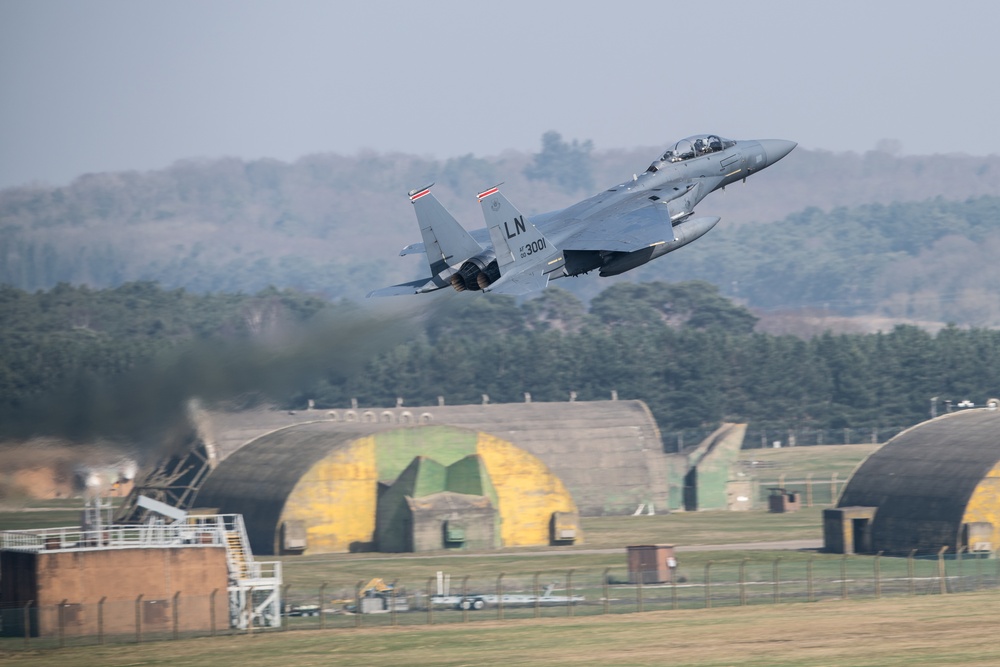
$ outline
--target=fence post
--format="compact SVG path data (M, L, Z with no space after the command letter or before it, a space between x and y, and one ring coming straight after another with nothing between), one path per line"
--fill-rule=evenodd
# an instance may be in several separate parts
M319 588L317 600L318 606L318 612L320 629L325 629L325 622L324 605L323 603L325 590L329 582L323 581ZM358 613L358 608L354 611Z
M64 599L59 603L57 612L58 622L58 644L59 648L63 648L65 643L65 608L68 603L68 599Z
M841 599L848 599L848 591L846 565L848 556L845 552L841 560Z
M909 595L912 596L915 594L915 554L917 550L912 548L907 558L909 585Z
M831 478L831 504L836 505L838 494L838 474L834 472Z
M506 573L501 572L498 577L496 584L497 608L497 620L503 620L504 607L503 600L503 588L502 581Z
M247 622L247 634L251 636L253 632L254 616L253 593L254 587L250 586L247 591L247 595L245 599L245 610Z
M388 599L390 602L390 612L391 626L394 627L398 625L397 609L398 597L396 591L398 582L398 578L391 583L391 590ZM466 577L463 581L462 593L464 598Z
M881 597L881 587L880 564L880 558L883 552L879 550L874 558L875 595L877 599Z
M574 570L570 569L567 573L567 616L573 616L574 614L573 595L572 578Z
M468 622L468 614L471 604L467 599L467 583L470 575L464 575L462 582L462 589L460 605L462 612L462 617L463 623ZM537 578L538 574L536 572L536 590L537 588Z
M433 601L432 588L436 580L436 577L429 577L426 587L427 607L427 625L433 625Z
M746 593L745 564L751 559L747 558L743 558L740 563L739 568L739 586L740 606L745 606L747 602Z
M97 608L98 643L102 645L105 643L104 638L103 607L108 596L104 596L98 601Z
M216 595L220 589L216 588L211 592L209 601L210 611L210 624L211 636L216 636L216 624L215 601Z
M643 583L645 572L640 569L638 573L636 588L636 599L637 611L640 612L644 611L643 594Z
M537 618L540 616L540 605L539 584L540 572L535 572L533 579L534 610L534 617Z
M938 571L940 588L940 592L942 595L947 593L946 572L944 562L944 552L948 549L947 545L941 547L938 553Z
M135 602L135 623L136 643L140 644L142 641L141 606L141 602L144 594L139 594Z
M359 580L356 584L355 589L355 606L354 627L361 627L363 614L362 604L363 594L362 588L365 583L363 580Z
M956 586L956 592L960 592L964 589L963 568L963 552L965 549L965 545L959 547L956 555L958 574L958 578Z
M809 602L813 602L815 598L814 593L813 563L815 556L811 554L807 561L807 598Z
M705 563L704 574L705 598L705 608L711 608L711 594L710 587L711 583L710 574L710 569L713 562L714 561L710 560Z
M780 604L780 563L782 559L781 557L777 557L774 562L773 567L773 575L774 591L773 600L774 604Z
M287 631L290 621L290 617L285 613L288 606L288 591L290 590L291 584L284 584L282 587L281 608L280 624L282 631Z
M674 573L671 576L671 601L672 609L675 610L678 608L677 590L677 578Z
M609 597L610 593L609 588L609 575L611 568L607 567L604 571L602 576L603 598L603 613L608 614L610 610L610 601Z
M173 622L173 639L176 640L179 638L179 598L181 594L181 590L174 593L172 602Z
M806 476L806 507L813 507L813 492L812 481L813 473L809 472Z
M30 644L31 621L30 608L34 602L34 600L30 600L25 606L23 612L23 623L25 631L24 642L25 648L29 648Z

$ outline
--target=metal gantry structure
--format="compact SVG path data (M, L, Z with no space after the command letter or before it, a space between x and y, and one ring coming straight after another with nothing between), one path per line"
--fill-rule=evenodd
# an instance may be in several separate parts
M228 594L231 626L240 629L250 629L256 627L281 627L281 605L282 565L280 561L259 562L254 560L242 516L238 514L220 515L192 515L187 518L194 521L206 519L221 522L225 543L229 573Z

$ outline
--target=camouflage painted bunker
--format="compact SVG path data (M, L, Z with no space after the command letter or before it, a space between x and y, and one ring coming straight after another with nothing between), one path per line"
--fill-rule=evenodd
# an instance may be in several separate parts
M837 553L878 553L906 555L915 550L919 553L935 553L945 546L952 555L959 551L984 552L993 551L1000 542L1000 411L993 409L972 409L945 415L918 425L901 433L875 452L859 466L841 494L836 508L825 510L823 521L825 549Z
M637 507L685 509L685 483L702 488L697 509L725 509L729 465L738 455L745 427L728 424L690 454L665 454L656 423L644 402L616 401L498 404L278 412L205 413L198 430L218 460L196 496L196 506L243 514L252 546L257 553L316 553L366 550L401 551L459 548L469 549L582 543L579 516L631 515Z

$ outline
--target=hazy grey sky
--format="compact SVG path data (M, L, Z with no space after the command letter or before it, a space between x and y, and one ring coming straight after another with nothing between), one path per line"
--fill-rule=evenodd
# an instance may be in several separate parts
M866 151L882 139L899 140L903 153L1000 153L996 35L1000 20L1000 1L908 0L807 2L787 0L683 2L633 0L629 2L510 0L495 2L259 0L215 1L0 0L0 187L39 181L60 185L85 172L162 168L180 158L229 156L291 160L315 152L399 151L438 157L497 154L507 148L537 150L542 133L553 128L569 139L592 139L597 149L665 145L688 134L709 131L736 138L787 138L807 148Z

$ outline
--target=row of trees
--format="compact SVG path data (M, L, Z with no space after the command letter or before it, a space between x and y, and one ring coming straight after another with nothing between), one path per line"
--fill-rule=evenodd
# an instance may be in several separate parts
M31 293L0 287L0 311L6 315L0 334L0 419L6 437L45 433L85 438L101 434L143 438L180 418L185 401L193 397L242 405L262 400L297 409L312 399L318 407L345 407L354 399L366 405L432 405L442 396L449 403L479 403L485 393L494 402L520 402L528 391L535 401L602 400L611 396L647 401L663 430L710 427L724 420L748 421L762 428L861 428L912 424L927 418L930 397L980 403L1000 392L1000 331L948 327L935 334L908 325L885 334L823 335L807 339L754 332L755 317L704 282L613 285L586 306L571 294L554 287L522 305L509 298L449 294L422 301L419 308L379 314L347 302L331 303L295 292L269 290L253 295L228 294L198 295L139 282L108 291L60 286L48 292Z

